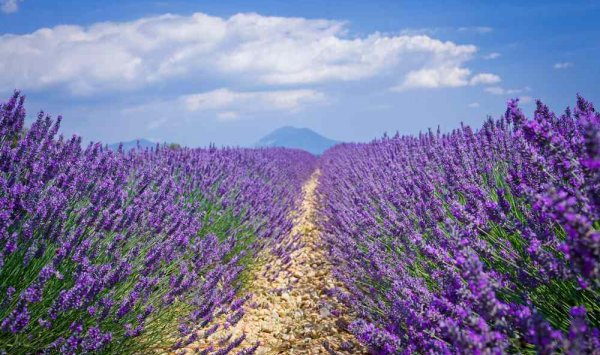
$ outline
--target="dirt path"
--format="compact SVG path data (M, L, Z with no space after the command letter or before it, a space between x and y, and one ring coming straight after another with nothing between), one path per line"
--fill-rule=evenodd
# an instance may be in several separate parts
M234 326L227 330L221 329L207 339L207 343L217 341L228 334L232 334L231 340L246 334L242 346L248 348L258 345L255 354L359 354L365 352L346 329L348 321L344 307L333 298L327 295L325 291L337 286L331 275L331 265L320 244L319 233L314 222L317 207L315 191L318 183L319 171L316 171L303 188L304 198L300 214L296 219L294 229L284 244L293 241L293 236L300 234L300 247L290 254L291 258L287 260L268 254L261 256L262 267L253 270L253 282L249 289L253 295L249 303L252 307L246 307L246 315ZM195 343L187 349L196 351L207 348L205 344Z

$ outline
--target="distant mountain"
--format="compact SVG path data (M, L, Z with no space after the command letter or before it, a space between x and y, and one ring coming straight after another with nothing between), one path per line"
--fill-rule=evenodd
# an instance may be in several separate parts
M326 150L339 142L325 137L307 128L298 128L287 126L285 126L274 131L264 137L257 142L255 146L260 147L281 147L301 149L316 155L321 155Z
M119 144L123 143L123 150L126 152L136 148L138 145L138 141L139 141L139 146L142 148L148 148L148 147L152 148L156 146L156 143L145 139L139 139L139 140L134 140L125 142L121 142L107 145L109 146L107 147L112 150L117 150L119 146Z

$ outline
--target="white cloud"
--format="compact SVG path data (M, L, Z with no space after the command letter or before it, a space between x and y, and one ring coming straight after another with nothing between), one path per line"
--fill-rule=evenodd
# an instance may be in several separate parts
M393 91L401 91L414 88L429 88L452 87L459 87L467 85L469 82L468 78L470 74L470 70L465 68L455 67L439 67L441 68L424 69L412 71L407 74L403 84L392 88Z
M489 73L482 73L474 76L470 79L470 85L475 85L486 84L486 85L499 83L502 79L497 75Z
M497 75L489 73L483 73L477 74L471 77L471 73L469 69L457 67L441 67L439 68L418 70L409 72L401 85L392 87L392 91L402 91L415 88L431 88L454 87L460 87L468 85L495 84L501 81L501 78Z
M569 62L558 62L560 63L556 63L553 65L554 69L565 69L569 68L573 66L573 63Z
M218 117L222 119L228 119L237 118L238 111L248 111L252 112L270 110L296 112L304 107L305 105L323 102L325 98L324 94L320 92L306 89L302 90L261 91L249 92L238 92L223 88L208 92L183 96L181 99L186 109L191 112L202 111L221 111Z
M24 1L22 0L0 0L0 10L4 13L9 14L17 12L19 8L19 2Z
M471 102L473 103L469 103L467 106L470 108L479 108L480 106L481 105L477 102Z
M106 116L113 119L136 123L131 123L132 126L143 128L152 133L177 130L194 125L194 122L220 121L224 122L245 119L271 119L280 118L284 115L298 114L312 105L326 105L328 101L322 92L307 89L289 90L255 91L236 91L225 88L187 95L174 96L173 98L161 100L151 99L144 99L135 104L106 104L103 111L96 111L100 117ZM76 114L72 111L70 116L85 115L85 110Z
M269 17L256 14L238 14L228 18L216 17L198 13L189 16L165 15L143 18L129 22L111 22L97 23L87 27L64 25L41 29L26 35L0 35L0 89L43 89L52 87L65 88L75 94L92 94L100 90L137 90L165 80L196 82L217 78L237 82L254 82L260 85L293 85L358 80L384 75L405 83L405 87L456 87L468 85L471 73L465 66L477 50L474 45L461 45L448 41L442 41L423 35L386 35L374 33L361 37L348 37L346 25L337 21L282 17Z
M483 56L483 59L490 60L499 58L501 55L501 54L497 52L493 52Z
M487 87L483 90L486 92L495 95L510 95L522 93L531 91L531 88L527 87L519 89L506 89L498 86L494 86L492 87Z

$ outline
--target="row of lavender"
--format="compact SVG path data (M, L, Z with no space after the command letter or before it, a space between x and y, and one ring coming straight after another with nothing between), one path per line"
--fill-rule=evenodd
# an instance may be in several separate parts
M290 212L295 208L302 184L314 168L315 160L310 154L299 151L279 149L250 150L240 149L177 149L164 147L127 153L110 151L95 143L82 149L80 138L57 137L60 119L54 121L41 113L29 128L24 127L23 97L16 93L9 101L0 105L0 353L29 353L50 352L71 353L104 351L126 353L181 347L216 330L207 326L218 314L227 313L227 323L236 323L243 315L244 297L239 298L245 279L245 270L254 253L275 241L291 229ZM242 339L232 339L225 349L234 347Z
M322 157L321 195L323 208L322 229L336 265L335 273L348 288L337 293L356 311L357 319L350 327L356 336L376 353L483 353L524 352L553 353L559 351L574 353L600 353L600 117L591 104L579 97L576 108L557 117L539 102L533 119L526 119L514 100L510 102L506 114L498 120L489 119L477 132L466 126L447 134L431 133L410 137L403 136L387 137L368 144L346 144L333 148Z

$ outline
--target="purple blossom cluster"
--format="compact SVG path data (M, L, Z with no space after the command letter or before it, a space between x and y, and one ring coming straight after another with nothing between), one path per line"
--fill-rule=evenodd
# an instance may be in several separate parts
M256 252L273 244L291 229L290 213L297 205L302 183L311 174L317 160L311 155L298 150L275 149L193 149L158 146L152 149L113 152L95 142L83 148L79 137L66 138L59 134L60 117L55 120L41 112L29 127L25 126L24 97L17 92L6 102L0 104L0 353L83 353L104 351L127 353L181 347L216 331L210 321L220 314L229 314L232 323L243 316L244 296L240 297L244 272ZM224 347L234 347L241 341L237 339Z
M334 264L334 273L345 284L346 290L333 290L357 316L349 329L376 354L419 353L453 354L474 353L600 353L600 115L590 103L579 97L575 108L557 116L539 101L532 119L526 118L514 100L509 102L506 114L496 120L489 118L478 131L464 125L448 134L433 131L415 136L385 137L367 144L343 144L328 150L320 160L322 175L319 191L323 208L320 224Z

